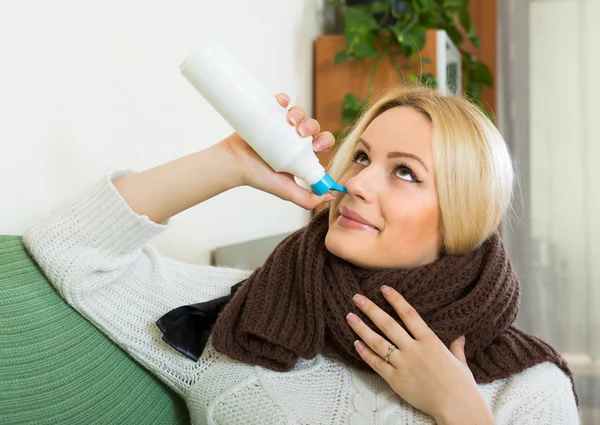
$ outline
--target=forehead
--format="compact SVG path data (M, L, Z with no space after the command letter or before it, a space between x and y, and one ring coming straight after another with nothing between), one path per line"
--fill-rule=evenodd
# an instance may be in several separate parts
M411 107L395 107L381 114L372 121L362 134L362 138L368 142L374 152L376 150L389 152L396 151L402 151L414 154L419 156L428 164L432 163L432 128L430 120L421 112Z

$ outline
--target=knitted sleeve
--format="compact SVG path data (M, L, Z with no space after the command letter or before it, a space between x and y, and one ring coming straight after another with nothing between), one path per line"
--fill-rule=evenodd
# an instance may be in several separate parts
M581 422L572 387L571 382L565 373L552 363L543 363L524 372L514 385L510 385L502 392L497 395L500 406L500 414L496 416L498 425L545 425L550 424L577 425Z
M182 396L206 366L207 359L202 359L197 363L180 354L162 340L162 335L155 323L163 314L178 306L205 301L228 294L231 286L249 276L248 271L185 264L160 255L148 242L167 228L168 224L160 225L132 211L111 182L120 174L109 174L84 194L54 211L27 231L23 238L27 250L39 265L48 279L67 302L122 348Z

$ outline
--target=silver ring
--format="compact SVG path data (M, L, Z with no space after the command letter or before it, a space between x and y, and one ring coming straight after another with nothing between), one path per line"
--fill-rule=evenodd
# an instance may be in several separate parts
M389 358L392 353L397 347L395 345L392 344L391 343L387 353L387 354L385 358L385 362L388 363L389 363Z

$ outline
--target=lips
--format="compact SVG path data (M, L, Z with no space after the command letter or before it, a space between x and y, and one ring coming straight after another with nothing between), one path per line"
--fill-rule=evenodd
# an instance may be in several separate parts
M345 218L357 223L358 224L370 227L374 230L380 230L376 226L367 220L356 212L348 208L344 207L340 207L339 211L340 211L341 216L345 217Z

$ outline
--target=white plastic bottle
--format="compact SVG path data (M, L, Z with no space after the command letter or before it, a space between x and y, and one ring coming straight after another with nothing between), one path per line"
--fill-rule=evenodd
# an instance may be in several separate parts
M293 126L288 123L286 118L287 110L279 105L275 98L234 56L219 40L208 40L190 55L180 66L180 71L186 78L214 108L274 171L290 173L305 182L316 194L321 195L332 189L348 193L345 188L339 185L325 172L312 148L312 137L301 138Z

